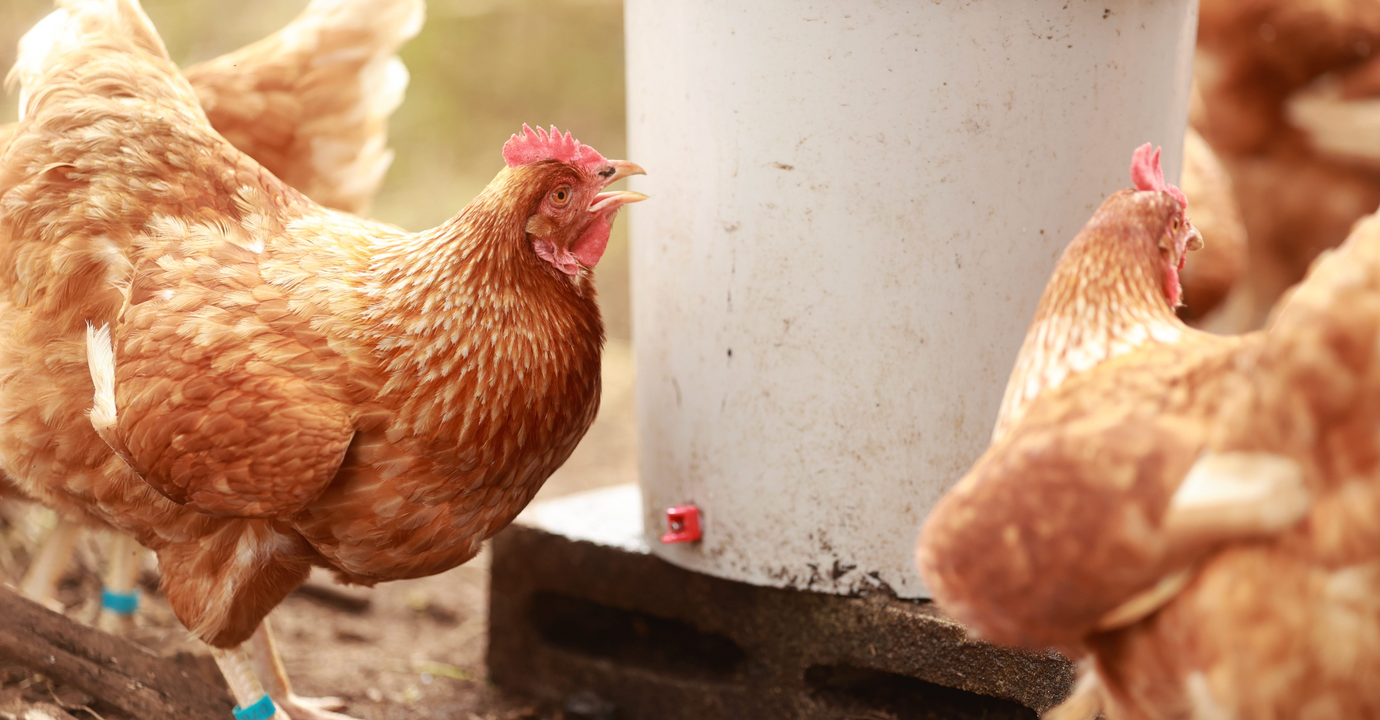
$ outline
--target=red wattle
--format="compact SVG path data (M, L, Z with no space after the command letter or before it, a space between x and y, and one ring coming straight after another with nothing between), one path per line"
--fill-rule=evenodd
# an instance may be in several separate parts
M611 229L611 217L601 214L572 245L570 249L571 254L585 267L594 267L601 258L607 247Z

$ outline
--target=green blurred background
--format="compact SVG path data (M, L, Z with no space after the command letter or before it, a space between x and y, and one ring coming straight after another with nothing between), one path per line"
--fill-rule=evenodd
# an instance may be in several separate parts
M502 168L501 144L524 123L559 126L610 158L625 158L624 72L621 0L429 0L425 28L400 53L412 76L406 97L390 124L390 144L397 156L370 215L414 231L434 226L454 214ZM306 5L306 0L144 0L143 5L162 35L174 59L185 66L235 49L280 29ZM629 337L626 218L616 224L607 253L597 268L598 285L611 339ZM51 0L0 0L0 68L12 67L17 40L52 8ZM6 95L0 103L0 124L16 119L15 97Z

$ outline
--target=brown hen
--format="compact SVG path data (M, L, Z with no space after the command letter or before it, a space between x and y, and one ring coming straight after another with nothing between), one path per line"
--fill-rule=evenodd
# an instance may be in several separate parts
M1108 199L1065 251L1044 294L1010 380L991 447L936 507L925 523L917 551L918 568L940 606L988 640L1038 649L1053 646L1079 658L1089 634L1135 621L1185 582L1190 565L1225 540L1268 532L1298 517L1297 494L1280 500L1281 517L1263 524L1250 507L1222 509L1214 498L1179 492L1181 480L1198 457L1240 354L1263 336L1221 337L1190 329L1173 314L1180 295L1177 275L1185 250L1195 246L1196 231L1185 217L1184 196L1157 176L1158 157L1148 156L1148 146L1138 151L1132 172L1140 191L1124 190Z
M503 147L507 167L457 216L434 230L412 233L321 208L213 133L194 91L170 60L135 0L71 0L25 36L15 72L23 88L23 118L0 164L0 465L29 495L62 511L89 515L130 534L158 553L164 594L183 623L212 646L240 705L260 702L261 692L241 647L268 613L317 564L347 581L367 584L440 572L472 558L485 539L509 522L574 448L597 412L602 328L591 277L619 207L644 196L602 189L641 168L608 159L566 135L527 130ZM295 717L319 717L306 708L288 708Z

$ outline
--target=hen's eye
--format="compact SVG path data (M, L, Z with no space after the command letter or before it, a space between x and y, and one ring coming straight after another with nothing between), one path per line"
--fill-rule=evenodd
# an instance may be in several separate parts
M556 204L564 204L569 200L570 194L570 189L567 187L561 187L552 193L551 198Z
M1172 232L1178 233L1180 226L1180 222L1179 218L1175 217L1172 221L1172 227L1171 225Z

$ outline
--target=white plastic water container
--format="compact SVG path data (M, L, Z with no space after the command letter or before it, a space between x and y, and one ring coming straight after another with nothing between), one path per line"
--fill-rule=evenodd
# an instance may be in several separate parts
M630 211L640 470L647 541L661 558L689 569L756 584L845 594L881 586L904 598L927 596L911 560L917 530L927 511L984 449L1019 345L1058 254L1107 195L1128 185L1132 149L1147 140L1163 146L1167 178L1179 176L1197 16L1196 0L1028 0L997 2L934 0L731 1L725 0L626 0L630 157L649 171L634 186L654 198ZM700 508L703 536L699 542L662 544L666 508L684 503Z

